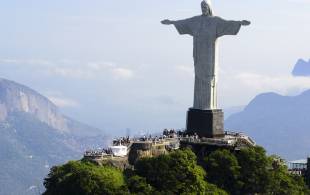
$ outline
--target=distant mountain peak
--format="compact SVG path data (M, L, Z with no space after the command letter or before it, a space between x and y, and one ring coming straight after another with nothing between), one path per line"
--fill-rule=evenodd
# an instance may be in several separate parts
M260 94L255 97L259 98L269 96L283 96L275 92L266 92L261 94Z
M283 96L274 92L267 92L258 95L244 108L247 109L256 109L256 107L260 107L261 104L267 105L271 104L271 105L276 101L282 97L284 97Z
M25 113L29 114L40 121L57 130L65 133L90 134L101 134L100 130L93 128L75 121L65 116L61 113L56 105L47 98L30 88L21 84L0 77L0 122L5 120L11 115L15 113ZM83 128L85 131L86 129L90 132L82 132Z
M309 154L309 139L310 133L309 129L310 123L310 90L307 90L300 94L295 96L285 96L274 93L265 93L258 95L247 105L243 111L232 115L225 121L225 128L236 130L241 130L243 131L255 139L257 143L263 146L271 153L276 153L288 159L292 159L301 158Z
M297 63L307 63L307 61L303 59L298 59Z
M8 115L15 112L22 112L30 114L41 121L56 129L64 132L69 131L68 127L66 123L66 120L58 110L57 106L55 105L45 97L37 92L23 85L17 83L13 81L7 80L2 78L0 81L0 102L1 106L0 111L0 116L2 116L2 120L5 120Z
M304 59L299 59L295 65L293 69L292 74L294 76L310 76L310 58L309 61L305 61Z
M6 79L0 78L0 168L0 194L30 194L29 187L34 185L38 188L43 187L41 184L48 171L48 165L53 166L74 159L80 159L81 155L86 149L101 147L108 143L107 138L100 130L78 122L60 113L58 107L47 98L35 91L21 84Z

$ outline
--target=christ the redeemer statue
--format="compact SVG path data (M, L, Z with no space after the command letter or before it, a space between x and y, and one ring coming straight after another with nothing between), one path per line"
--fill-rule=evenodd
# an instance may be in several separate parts
M163 20L162 23L168 25L173 24L181 35L186 34L191 35L194 40L194 48L193 55L194 59L195 75L194 104L193 108L190 108L187 114L187 124L186 131L190 134L197 134L201 137L209 137L211 138L224 136L224 119L222 110L217 109L217 56L216 51L218 38L225 35L237 35L242 25L243 26L250 25L250 22L245 20L241 21L228 21L219 17L213 16L212 10L210 6L205 0L201 2L202 15L182 20L175 21L167 20Z
M202 15L182 20L175 21L167 20L163 20L162 23L168 25L173 24L181 35L186 34L193 36L194 42L194 48L193 55L194 59L195 75L194 105L194 109L207 110L217 109L217 63L216 46L218 38L225 35L236 35L239 31L242 25L246 26L250 24L250 22L245 20L241 21L228 21L219 17L213 16L212 10L210 6L205 0L201 2Z

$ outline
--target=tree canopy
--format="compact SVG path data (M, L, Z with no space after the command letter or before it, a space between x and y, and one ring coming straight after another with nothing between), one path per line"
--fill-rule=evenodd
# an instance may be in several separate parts
M241 171L240 173L241 168L235 155L228 150L218 150L214 152L213 152L209 155L205 157L206 165L206 170L208 170L207 179L212 183L213 183L231 193L236 192L237 192L243 187L243 183L240 179L241 175Z
M233 150L221 149L208 153L204 158L204 162L202 166L197 164L197 158L194 152L189 149L185 149L173 151L168 154L155 157L140 159L135 165L133 170L129 169L122 171L116 168L105 166L99 166L86 161L71 161L64 165L53 167L44 182L46 189L45 195L53 195L76 194L80 195L125 194L149 195L164 194L170 195L177 194L192 194L223 195L230 194L234 195L247 194L286 195L302 195L310 194L310 192L302 177L291 175L288 171L286 166L276 157L266 155L266 151L260 147L253 147L239 150Z
M202 167L197 165L197 161L196 156L191 150L188 149L184 150L178 150L171 153L167 155L162 155L158 157L154 158L146 158L139 161L138 162L135 167L137 175L146 178L146 181L151 185L158 191L162 193L169 194L202 194L208 191L215 193L217 191L225 194L225 192L221 191L214 186L207 183L205 180L206 173Z
M64 165L53 167L47 178L45 179L44 184L47 190L42 194L47 195L66 195L70 194L93 195L112 194L116 194L120 193L124 190L125 186L125 182L124 177L121 171L115 168L109 167L100 167L88 162L71 161Z
M267 156L265 150L261 147L242 148L240 151L218 150L213 152L205 157L207 176L208 181L224 189L231 194L262 194L285 195L295 195L310 194L308 189L302 177L291 175L288 171L287 167L274 156Z

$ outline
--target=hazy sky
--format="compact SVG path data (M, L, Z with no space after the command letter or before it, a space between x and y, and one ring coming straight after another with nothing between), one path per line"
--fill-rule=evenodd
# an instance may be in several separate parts
M63 112L76 119L112 132L124 132L127 127L133 130L146 131L160 130L165 127L181 128L185 126L185 115L193 100L193 74L192 41L191 37L178 35L173 26L165 26L160 24L161 19L181 19L200 14L200 0L159 0L155 1L137 0L126 1L102 0L30 0L24 1L12 0L8 1L0 0L0 76L26 85L47 96L62 108ZM259 1L237 0L213 0L214 13L226 19L238 20L247 19L253 22L251 26L242 28L238 36L228 36L220 39L220 54L219 101L222 108L245 105L259 93L272 91L284 94L295 94L310 87L310 78L294 78L289 74L298 58L309 60L310 56L310 0L263 0Z

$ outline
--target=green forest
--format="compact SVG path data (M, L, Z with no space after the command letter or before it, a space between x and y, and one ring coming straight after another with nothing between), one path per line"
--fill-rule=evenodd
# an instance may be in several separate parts
M187 194L224 195L228 194L237 195L257 194L276 195L295 195L310 194L310 192L303 178L301 177L289 174L286 166L280 158L275 156L267 156L266 151L261 147L252 147L236 151L232 151L225 149L218 149L199 159L192 150L188 149L177 150L165 155L149 158L144 158L136 162L134 169L121 170L110 166L100 166L83 160L79 161L71 161L63 165L53 167L44 181L46 189L43 195L77 195L134 194L140 195L155 194L163 194L167 195L182 194Z

